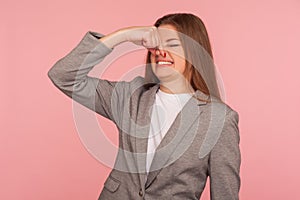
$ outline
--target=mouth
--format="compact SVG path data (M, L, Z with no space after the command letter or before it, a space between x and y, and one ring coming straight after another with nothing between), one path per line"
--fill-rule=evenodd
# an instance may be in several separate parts
M173 61L165 60L160 60L156 61L156 64L159 66L168 66L168 67L173 65L175 63Z

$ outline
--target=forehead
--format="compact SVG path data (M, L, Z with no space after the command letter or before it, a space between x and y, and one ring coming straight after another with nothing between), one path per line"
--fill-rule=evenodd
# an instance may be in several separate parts
M168 24L162 24L157 28L160 29L168 29L175 30L176 32L176 27L174 25Z
M178 36L177 31L175 26L168 24L163 24L158 27L158 32L160 35L162 37L167 39L168 38L178 38Z

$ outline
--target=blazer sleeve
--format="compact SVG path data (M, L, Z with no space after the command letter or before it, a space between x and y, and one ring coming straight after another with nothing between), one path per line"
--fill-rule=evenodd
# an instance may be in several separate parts
M112 111L112 97L115 87L118 82L104 80L93 77L87 75L92 68L103 60L113 49L108 47L98 39L104 35L99 33L91 31L88 31L79 43L70 53L58 60L48 72L48 76L56 87L69 97L88 108L105 117L115 122ZM120 82L119 87L123 86Z
M211 200L238 200L241 181L240 178L240 171L241 157L239 145L240 140L238 124L239 116L237 112L231 109L230 109L226 116L224 126L218 141L210 153L209 158L209 167L208 171L210 178L210 192Z

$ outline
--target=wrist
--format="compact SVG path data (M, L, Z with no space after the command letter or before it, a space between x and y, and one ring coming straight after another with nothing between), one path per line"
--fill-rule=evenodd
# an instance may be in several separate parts
M107 47L112 49L113 48L117 45L121 43L126 41L126 38L125 31L121 29L116 31L115 31L99 39L99 41L100 41L106 45Z

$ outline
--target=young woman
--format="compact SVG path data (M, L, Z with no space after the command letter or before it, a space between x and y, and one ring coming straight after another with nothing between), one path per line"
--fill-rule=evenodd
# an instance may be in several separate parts
M212 52L206 28L200 18L192 14L186 13L175 13L166 15L157 20L153 26L139 26L122 28L105 36L96 32L88 31L82 40L71 52L61 59L49 70L48 75L52 81L61 91L81 104L114 122L119 130L119 149L115 164L105 183L99 199L123 199L199 199L205 186L208 176L210 181L210 195L213 200L221 199L226 200L239 199L241 158L239 144L238 113L222 101L220 95L217 84ZM95 78L87 75L90 70L112 52L115 46L126 41L148 48L145 77L138 76L130 81L112 81Z

